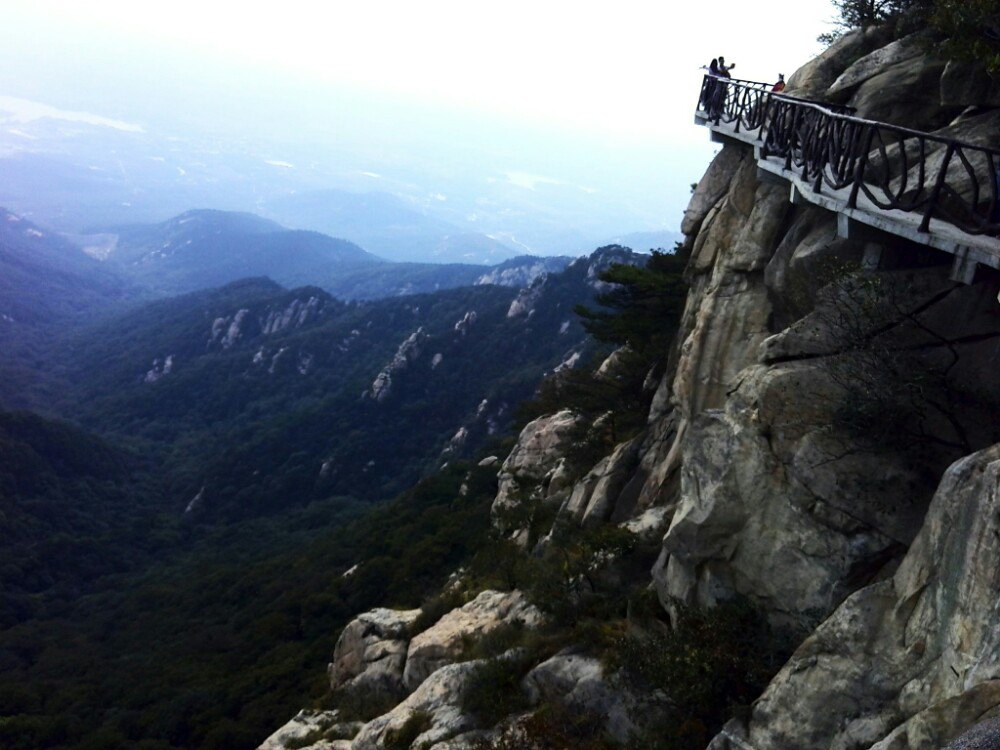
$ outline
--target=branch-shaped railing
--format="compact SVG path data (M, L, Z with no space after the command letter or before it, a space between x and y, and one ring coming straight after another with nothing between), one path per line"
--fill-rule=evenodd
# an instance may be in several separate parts
M849 189L848 206L855 209L862 194L878 209L903 211L920 215L919 231L927 233L932 219L942 221L972 235L1000 236L1000 149L979 146L953 139L856 117L852 109L771 92L769 84L706 75L702 85L699 108L709 122L729 124L736 135L742 133L760 142L762 156L783 158L785 170L796 170L815 192Z

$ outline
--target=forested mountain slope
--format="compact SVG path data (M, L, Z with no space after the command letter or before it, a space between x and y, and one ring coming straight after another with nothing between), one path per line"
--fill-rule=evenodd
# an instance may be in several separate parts
M165 459L182 507L196 496L202 512L245 514L268 511L319 496L343 494L372 499L396 493L442 461L469 454L486 437L506 429L518 403L531 393L543 372L586 359L593 350L572 310L593 296L597 270L616 260L635 262L636 255L610 247L520 291L490 285L363 303L342 303L314 286L288 291L267 280L250 280L153 304L84 331L63 348L59 367L69 384L58 410L92 430L134 441Z

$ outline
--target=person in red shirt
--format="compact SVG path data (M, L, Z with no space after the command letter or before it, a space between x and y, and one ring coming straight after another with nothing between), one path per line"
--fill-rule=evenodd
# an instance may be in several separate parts
M780 93L784 90L786 85L783 74L779 74L777 82L772 87L771 91L775 93Z

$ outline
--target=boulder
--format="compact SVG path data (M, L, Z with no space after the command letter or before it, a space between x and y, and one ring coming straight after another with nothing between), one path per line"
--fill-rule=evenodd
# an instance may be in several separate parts
M576 482L570 495L560 509L560 516L571 518L582 524L591 524L609 520L615 511L619 501L635 506L631 498L621 498L626 485L635 470L638 459L639 439L633 439L617 446L611 454L603 459L584 477Z
M861 84L879 74L887 68L922 56L924 52L924 45L920 36L915 34L892 42L871 52L855 61L842 73L837 78L827 91L826 96L832 100L836 101Z
M959 113L960 108L941 107L940 98L941 78L947 63L943 61L924 56L916 59L903 61L884 68L863 82L855 91L848 104L857 109L857 116L919 130L932 130L945 125Z
M427 679L405 700L389 712L367 723L360 731L351 744L351 750L384 750L393 736L399 736L408 721L416 722L420 730L410 746L415 750L424 750L438 745L476 728L474 718L462 712L462 699L469 679L482 662L471 661L445 666L438 670Z
M948 107L1000 107L1000 79L990 75L981 63L970 62L948 61L941 77L940 95L942 105Z
M402 611L379 608L359 615L345 627L336 644L332 661L327 668L331 689L336 690L345 686L360 687L386 697L401 695L403 688L403 675L409 641L409 629L420 613L420 609Z
M578 713L602 717L610 735L620 742L625 742L637 728L630 716L630 696L624 686L608 676L599 660L593 657L562 652L534 667L525 677L522 684L531 702L536 705L542 702L559 703Z
M471 601L445 615L431 627L411 639L407 653L403 681L408 690L414 690L433 673L442 667L458 660L470 642L489 633L502 625L520 623L528 627L537 627L542 621L542 613L527 601L519 591L510 592L484 591Z
M502 465L499 476L498 492L493 504L493 513L515 507L527 497L544 499L558 497L561 491L568 489L572 480L567 474L565 454L571 440L571 434L580 419L571 411L564 410L557 413L537 418L523 428L513 449Z
M801 67L788 78L788 84L784 93L804 98L817 99L823 97L829 88L852 63L886 44L891 38L889 32L874 26L866 29L854 30L843 35L822 53Z

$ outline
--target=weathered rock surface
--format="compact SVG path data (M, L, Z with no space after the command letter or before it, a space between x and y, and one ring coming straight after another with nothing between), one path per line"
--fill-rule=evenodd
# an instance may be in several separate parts
M945 125L959 112L959 108L942 108L940 98L940 81L945 68L945 61L922 59L919 64L909 61L900 62L883 69L860 85L849 101L850 106L856 108L859 116L901 126L920 129L932 129Z
M349 750L350 740L360 729L362 724L358 722L345 722L340 720L337 711L325 711L306 709L301 711L289 722L269 737L259 746L258 750L287 750L294 748L301 750Z
M695 242L689 272L700 276L690 294L684 340L672 386L673 402L682 415L689 418L705 409L721 406L739 371L756 360L757 347L769 333L770 306L761 274L772 254L788 210L787 191L758 182L754 160L742 161L726 194L705 219Z
M685 211L681 229L685 235L695 235L708 213L728 191L732 176L742 162L748 158L746 150L737 148L723 148L713 160L705 174L699 182Z
M837 78L825 92L828 97L838 97L880 74L887 68L921 57L924 52L924 47L917 35L912 35L878 48L855 61L842 73Z
M997 712L1000 700L1000 444L958 461L944 475L921 531L893 577L856 592L801 645L755 706L748 736L755 750L851 748L906 749L941 747L989 712Z
M805 98L820 99L850 65L860 58L881 47L889 41L888 34L880 28L874 26L864 30L855 30L844 35L822 53L801 67L788 78L788 83L785 93Z
M484 591L471 601L447 614L431 627L411 639L407 653L403 681L408 690L413 690L438 669L459 659L469 643L505 624L521 623L527 627L537 627L542 621L541 612L527 601L523 594L516 592Z
M941 101L944 106L965 108L971 106L1000 107L1000 80L988 74L984 66L979 63L949 61L941 76Z
M409 643L409 629L420 613L419 609L401 611L379 608L362 614L349 623L341 634L334 649L333 660L327 667L331 689L335 690L344 686L361 687L386 696L400 695L403 690L403 677Z
M960 737L943 750L994 750L1000 747L1000 718L991 718L974 727Z
M656 571L657 590L665 604L674 598L707 606L737 593L756 601L776 624L801 633L812 627L855 588L876 573L912 537L922 509L918 500L922 480L891 455L843 454L843 444L827 431L833 400L822 398L823 377L807 362L777 367L755 367L744 372L741 384L728 401L725 411L707 411L693 422L683 457L681 497L664 541L665 562Z

